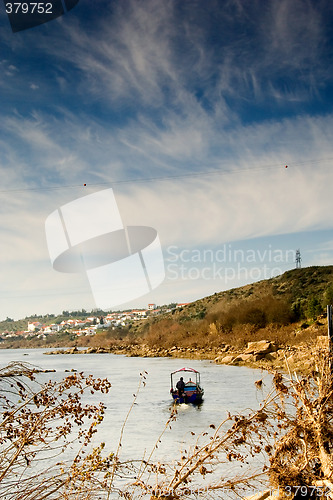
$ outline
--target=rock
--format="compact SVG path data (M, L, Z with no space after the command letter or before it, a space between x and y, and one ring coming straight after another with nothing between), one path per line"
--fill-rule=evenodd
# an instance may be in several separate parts
M233 362L235 358L236 357L232 355L228 355L224 357L223 357L220 362L224 364L229 364Z
M273 352L275 352L277 349L274 343L270 341L265 340L261 340L263 341L249 342L247 348L244 352L244 354L262 354L264 355Z
M57 371L54 369L33 369L32 372L35 373L52 373Z
M244 362L249 361L254 359L254 358L253 354L240 354L235 357L233 361L236 362L240 362L238 361Z
M100 354L107 353L107 350L103 347L98 347L96 351L96 353Z
M98 350L94 347L90 347L87 349L87 353L90 354L98 352L96 351Z

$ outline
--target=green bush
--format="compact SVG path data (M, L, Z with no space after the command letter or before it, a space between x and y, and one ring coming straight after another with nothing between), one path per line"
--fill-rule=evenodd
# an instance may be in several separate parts
M322 314L323 310L323 308L321 302L317 296L312 296L308 299L307 304L307 317L312 319L314 320L316 319L318 315Z
M331 284L326 290L324 293L323 303L323 307L325 307L328 305L333 305L333 284Z

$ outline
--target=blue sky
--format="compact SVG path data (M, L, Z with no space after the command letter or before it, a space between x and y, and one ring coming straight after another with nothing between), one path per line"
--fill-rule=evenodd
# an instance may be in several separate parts
M144 307L149 303L186 302L295 267L291 252L300 247L303 266L333 264L332 204L333 164L332 132L333 128L332 3L328 0L271 0L263 1L228 0L173 0L83 0L62 18L13 34L2 3L0 7L0 85L1 261L0 318L19 318L27 315L95 307L85 275L58 273L51 268L43 226L48 215L64 203L101 189L112 187L124 222L129 225L146 225L157 229L165 256L166 278L163 284L144 297L121 307ZM225 262L218 262L225 248L239 253L230 252ZM198 257L213 252L209 264Z

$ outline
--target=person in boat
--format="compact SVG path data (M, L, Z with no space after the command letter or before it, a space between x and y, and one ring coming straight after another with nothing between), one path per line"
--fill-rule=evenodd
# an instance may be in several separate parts
M178 394L180 398L183 395L185 387L185 384L183 380L183 377L180 377L180 380L177 382L176 387L177 391L178 389Z

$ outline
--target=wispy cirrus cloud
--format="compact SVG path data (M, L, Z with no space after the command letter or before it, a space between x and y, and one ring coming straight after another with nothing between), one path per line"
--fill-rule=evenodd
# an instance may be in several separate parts
M39 30L29 30L12 40L2 32L0 36L4 49L0 78L2 117L0 124L0 171L3 181L1 196L3 250L8 266L1 275L4 290L28 295L29 284L35 283L35 295L55 289L57 308L67 309L80 302L62 291L79 288L85 279L54 274L49 262L44 235L44 220L50 212L65 203L94 190L113 186L124 222L131 225L149 225L158 229L163 246L212 247L232 241L332 228L331 213L332 158L331 133L333 122L330 101L323 95L332 83L331 67L328 59L330 2L326 1L232 1L221 3L215 0L182 2L150 0L139 2L132 0L111 3L101 0L101 14L86 19L67 16ZM189 286L181 283L171 293L185 293ZM51 312L52 299L43 302ZM191 283L192 289L200 294L200 287ZM15 309L14 302L5 304Z
M153 0L143 3L125 0L106 10L104 18L97 21L88 32L81 24L63 19L37 38L28 33L29 43L48 55L54 79L40 75L44 84L40 94L52 103L52 86L64 100L74 86L78 97L89 106L93 102L102 102L126 120L142 112L164 127L168 111L173 111L184 117L205 111L223 126L248 117L246 113L247 106L268 104L266 112L293 103L306 103L320 92L323 82L332 81L331 73L324 62L328 49L329 35L325 12L330 9L328 2L267 2L264 7L261 2L227 2L221 9L218 3L212 0L204 6L194 1L183 5L168 1L161 3ZM23 75L28 69L25 63L19 69ZM19 49L24 53L22 41Z

